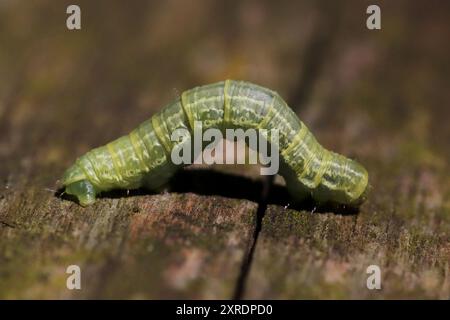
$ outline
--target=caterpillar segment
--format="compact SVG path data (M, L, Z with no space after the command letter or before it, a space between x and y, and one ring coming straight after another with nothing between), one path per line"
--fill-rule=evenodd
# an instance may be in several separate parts
M367 198L368 174L364 167L357 162L323 148L304 124L277 93L271 90L248 82L227 80L217 83L196 87L183 93L180 98L169 104L151 118L141 124L129 134L98 148L93 149L76 160L74 165L65 172L62 182L67 193L76 197L83 207L94 203L99 193L114 189L132 189L143 187L156 190L165 184L180 166L172 163L170 156L172 149L186 143L190 143L195 121L201 121L203 129L217 128L222 130L240 128L245 130L250 128L272 130L278 130L279 138L277 148L280 154L280 173L285 179L288 189L294 200L300 201L309 195L319 202L333 202L350 205L359 205ZM182 127L188 133L175 142L171 140L172 132Z

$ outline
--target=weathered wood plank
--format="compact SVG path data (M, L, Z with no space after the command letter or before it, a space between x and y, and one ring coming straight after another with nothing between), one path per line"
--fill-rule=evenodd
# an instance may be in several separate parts
M242 260L252 242L256 204L248 201L227 199L222 197L208 197L191 194L168 194L118 199L102 199L95 206L84 209L70 202L51 199L44 192L31 189L20 199L13 199L14 195L7 195L1 203L15 203L2 218L3 224L0 233L2 240L0 244L1 260L0 294L2 298L165 298L228 298L232 295ZM66 287L66 267L73 264L79 265L82 271L82 290L69 291ZM36 204L37 198L46 200Z
M0 298L226 298L244 293L246 298L348 298L449 297L449 237L450 195L448 175L450 128L444 121L449 118L448 66L445 62L450 53L441 40L448 38L446 10L433 9L418 1L411 5L383 4L383 31L367 32L364 23L365 4L358 1L336 7L328 2L216 2L204 0L186 4L182 1L124 3L82 1L83 31L70 33L64 26L64 12L69 2L7 2L0 7L0 273ZM54 195L55 181L76 156L129 131L186 88L227 78L246 79L277 90L292 103L294 108L326 147L358 158L370 169L373 195L358 215L340 215L332 212L310 213L314 206L293 209L281 182L272 187L267 198L268 205L253 257L250 253L262 187L256 166L215 167L215 171L192 170L180 173L174 180L170 193L154 195L142 191L110 194L86 210ZM383 273L383 291L370 293L365 287L366 266L379 263ZM72 263L81 265L83 290L76 292L65 289L65 268ZM240 281L245 281L244 292L239 292ZM230 170L242 176L229 175Z

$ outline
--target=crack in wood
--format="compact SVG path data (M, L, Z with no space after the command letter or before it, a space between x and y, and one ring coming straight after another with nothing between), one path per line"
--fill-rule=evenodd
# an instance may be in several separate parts
M238 300L242 299L245 289L246 282L250 268L252 264L253 257L257 242L262 226L262 222L267 209L270 191L272 187L274 181L274 177L272 174L271 176L267 176L263 183L260 202L259 202L256 214L256 225L254 230L253 239L250 249L247 254L243 261L233 296L233 299Z
M13 224L11 224L9 223L4 221L0 221L0 224L6 227L12 228L16 228L17 227Z

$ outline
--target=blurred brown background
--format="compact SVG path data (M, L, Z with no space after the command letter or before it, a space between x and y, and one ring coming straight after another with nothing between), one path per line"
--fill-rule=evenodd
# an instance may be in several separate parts
M218 1L57 1L3 1L0 7L0 298L403 298L450 298L450 221L450 104L450 50L449 3L442 1ZM79 155L128 132L188 88L229 78L251 81L280 92L325 147L357 159L367 167L373 188L370 198L357 213L291 207L279 179L273 185L260 177L254 167L220 168L184 171L174 178L172 192L154 195L140 190L131 194L113 193L87 208L57 197L53 191L65 168ZM366 7L372 3L381 6L382 30L373 31L366 29ZM82 290L67 290L65 269L74 263L82 269ZM69 4L80 5L82 30L70 32L66 27L66 9ZM379 264L382 272L382 291L366 289L366 267Z

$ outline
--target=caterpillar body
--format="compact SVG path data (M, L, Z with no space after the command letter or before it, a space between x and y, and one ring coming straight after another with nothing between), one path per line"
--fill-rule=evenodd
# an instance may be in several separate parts
M279 133L278 148L281 160L280 173L285 179L287 187L294 200L301 200L309 194L318 202L332 202L351 205L359 205L365 200L368 187L368 174L364 167L355 161L325 149L316 140L305 125L275 91L244 81L225 80L221 82L193 88L184 92L181 96L128 134L101 147L95 148L79 158L65 173L62 180L65 192L76 197L83 207L94 203L99 193L114 189L132 189L143 187L155 190L164 185L181 165L171 163L170 152L179 142L170 141L171 133L181 127L192 133L194 121L201 121L204 129L213 128L225 129L232 128L277 129Z

